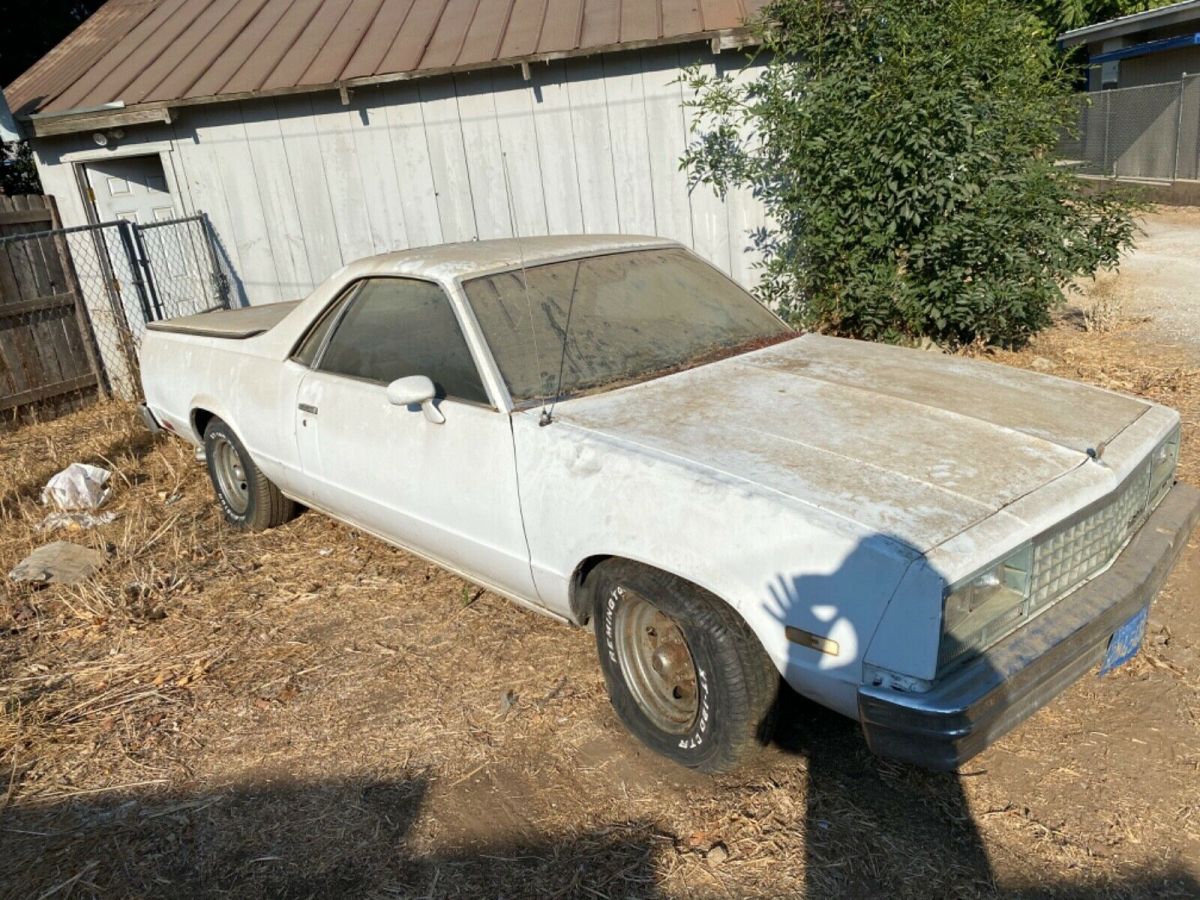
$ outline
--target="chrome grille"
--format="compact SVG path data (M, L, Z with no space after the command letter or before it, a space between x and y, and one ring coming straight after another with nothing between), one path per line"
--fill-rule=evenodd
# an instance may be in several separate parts
M1145 465L1121 487L1107 502L1078 521L1061 530L1035 540L1030 605L1032 610L1037 610L1073 588L1109 564L1139 525L1145 512L1149 489L1150 467Z
M991 647L1101 572L1115 559L1172 487L1179 456L1180 432L1178 425L1114 491L977 572L947 588L944 596L942 635L939 647L939 677L948 669ZM987 609L986 600L977 607L973 603L976 580L985 575L995 576L1000 567L1013 595L1022 575L1027 576L1019 601L1010 596L1011 607L1002 603L981 622L969 621L977 609ZM962 625L968 624L970 630L963 632ZM950 622L952 599L954 620ZM968 609L964 615L964 598Z

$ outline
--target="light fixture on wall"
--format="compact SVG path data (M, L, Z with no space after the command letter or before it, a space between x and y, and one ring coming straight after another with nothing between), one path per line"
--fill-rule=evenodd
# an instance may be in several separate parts
M92 134L92 141L99 147L106 147L115 142L119 141L125 137L124 129L117 128L102 132L98 131Z

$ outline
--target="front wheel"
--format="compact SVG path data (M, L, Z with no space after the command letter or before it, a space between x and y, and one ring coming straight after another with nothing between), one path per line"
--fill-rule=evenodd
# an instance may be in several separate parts
M599 566L589 577L594 603L593 618L601 666L614 709L625 726L649 748L685 766L709 773L733 769L748 753L770 738L780 678L754 634L736 612L721 600L679 578L626 561L612 561Z
M259 531L285 523L295 515L295 506L256 466L238 437L224 421L214 417L205 428L204 443L207 468L225 519L233 526L250 531Z

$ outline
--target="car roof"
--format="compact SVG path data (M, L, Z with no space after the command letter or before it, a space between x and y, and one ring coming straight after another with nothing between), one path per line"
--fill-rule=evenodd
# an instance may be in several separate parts
M676 241L652 236L626 235L559 235L522 238L510 238L443 244L394 252L360 260L347 266L347 274L353 278L374 275L410 275L442 280L450 280L517 268L523 265L529 267L567 258L678 245Z

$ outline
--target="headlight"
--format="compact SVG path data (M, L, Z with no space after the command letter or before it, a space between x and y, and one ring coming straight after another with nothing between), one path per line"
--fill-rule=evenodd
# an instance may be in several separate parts
M1173 483L1180 451L1181 432L1178 426L1155 450L1151 455L1151 473L1149 499L1149 506L1154 507Z
M986 647L1016 627L1028 616L1031 581L1032 547L1026 546L1002 561L951 588L944 599L942 635L939 653L939 669L973 650Z

